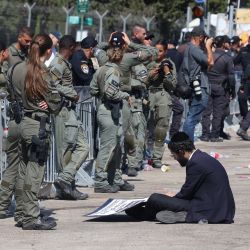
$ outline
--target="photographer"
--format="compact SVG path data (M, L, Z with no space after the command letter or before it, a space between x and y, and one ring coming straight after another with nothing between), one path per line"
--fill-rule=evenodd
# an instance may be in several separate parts
M225 116L229 114L229 103L231 98L235 98L235 84L234 69L233 60L229 54L225 52L226 47L225 45L226 41L224 36L217 36L214 41L215 51L213 54L214 60L214 65L208 73L208 78L211 85L211 94L209 97L208 105L203 113L202 120L202 136L199 138L203 141L221 142L224 140L220 136L220 132L223 128L222 124L224 121ZM212 122L212 128L210 133L210 125ZM212 113L212 121L210 117Z
M186 83L191 86L192 90L192 95L189 99L189 110L185 122L183 126L183 131L188 134L192 141L194 141L194 134L195 126L200 122L202 114L207 105L210 89L207 76L207 69L211 67L213 64L212 46L213 40L212 38L206 38L206 34L201 27L195 27L191 33L191 41L188 45L185 51L183 62L181 68L181 73L182 73ZM207 54L204 53L200 48L205 42L205 46Z
M157 168L161 167L162 163L161 161L164 149L163 145L167 133L169 128L169 122L172 110L172 102L170 94L174 89L176 85L176 71L174 63L170 59L166 59L165 56L167 48L167 43L164 41L159 41L156 43L156 47L158 50L158 55L157 59L149 64L148 67L149 74L148 79L149 90L150 112L149 125L148 123L149 130L149 134L148 145L149 149L153 149L152 156L153 163L153 167Z

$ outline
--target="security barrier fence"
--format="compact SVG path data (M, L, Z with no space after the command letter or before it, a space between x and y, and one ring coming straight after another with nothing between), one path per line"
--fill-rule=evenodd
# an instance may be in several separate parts
M80 97L76 107L76 111L82 123L83 128L85 132L88 144L90 149L88 159L92 160L94 156L94 152L95 138L94 134L95 110L96 110L95 103L95 99L89 95L89 87L80 87L76 89ZM1 103L0 116L0 177L1 180L3 173L7 166L6 151L5 153L6 145L6 139L8 131L8 102L6 98L2 95ZM51 116L51 139L50 154L46 166L45 172L44 181L49 183L53 183L58 173L56 166L56 153L54 131L54 123L53 116ZM90 180L94 173L93 167L90 168L87 174L82 167L79 171L78 180L82 185L91 186L91 180Z

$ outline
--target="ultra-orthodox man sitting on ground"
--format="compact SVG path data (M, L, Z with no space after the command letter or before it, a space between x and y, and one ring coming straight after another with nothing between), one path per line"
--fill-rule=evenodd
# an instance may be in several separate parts
M221 163L206 153L196 149L191 139L183 132L177 132L172 138L168 146L169 149L174 159L178 161L182 167L186 166L186 179L180 191L174 195L170 193L166 195L157 193L152 194L146 203L137 206L126 210L126 213L131 216L141 220L152 220L156 219L161 222L166 223L186 222L189 223L233 223L233 220L235 212L235 205L227 174Z

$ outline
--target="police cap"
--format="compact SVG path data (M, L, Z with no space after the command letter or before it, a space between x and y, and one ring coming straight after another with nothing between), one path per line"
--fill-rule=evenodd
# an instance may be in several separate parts
M110 45L115 47L119 47L121 48L125 43L124 38L123 40L123 36L124 36L122 32L114 32L111 37L110 41Z
M233 36L230 41L232 43L230 44L235 44L240 42L241 40L239 36Z
M88 48L94 48L98 43L96 39L91 35L89 35L81 41L81 48L87 49Z

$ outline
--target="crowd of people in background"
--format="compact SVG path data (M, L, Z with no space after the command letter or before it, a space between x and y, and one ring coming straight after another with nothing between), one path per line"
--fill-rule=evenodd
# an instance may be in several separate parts
M89 148L82 124L76 112L76 105L79 97L74 87L79 86L88 87L84 97L95 97L97 102L96 119L99 132L100 144L96 157L94 187L95 193L115 193L119 191L133 191L136 186L123 179L122 173L134 178L148 163L154 168L161 168L163 164L164 143L167 136L171 139L178 131L183 130L193 143L196 124L202 123L202 133L200 140L204 141L219 142L230 140L231 136L224 131L224 120L229 114L229 102L238 96L242 120L237 134L244 140L250 141L247 131L250 125L250 112L247 107L250 94L250 40L243 44L239 37L218 36L210 39L201 27L195 27L192 32L186 34L184 43L177 48L173 42L163 39L153 42L154 35L148 33L144 27L136 24L132 30L131 38L125 33L114 31L106 43L98 44L94 36L89 35L78 44L70 34L62 36L58 32L47 34L33 34L29 27L20 29L16 42L6 48L4 41L0 41L0 72L1 93L5 92L10 103L10 120L8 125L7 148L6 152L8 164L2 179L0 189L0 218L8 217L7 209L14 193L16 201L16 210L14 218L17 226L25 230L45 230L55 228L56 222L40 215L38 201L38 192L42 182L49 149L51 128L55 131L57 167L59 173L55 183L58 199L83 200L88 198L88 194L80 192L75 186L75 175L88 156ZM235 72L242 70L242 84L236 94ZM189 105L187 116L183 117L184 109L182 99L187 100Z

